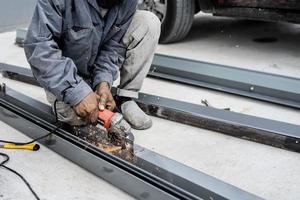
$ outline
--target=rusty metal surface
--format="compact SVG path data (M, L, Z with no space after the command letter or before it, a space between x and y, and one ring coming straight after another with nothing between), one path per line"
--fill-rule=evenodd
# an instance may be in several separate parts
M268 145L293 151L300 152L300 126L283 122L252 116L204 106L170 99L146 94L140 94L137 101L139 105L144 111L150 115L202 128L222 133L236 137Z

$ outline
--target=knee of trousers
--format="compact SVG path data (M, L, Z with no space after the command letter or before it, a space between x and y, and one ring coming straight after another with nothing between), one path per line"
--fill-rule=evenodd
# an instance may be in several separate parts
M149 39L150 40L155 44L158 43L161 31L161 23L159 19L156 15L149 11L139 11L139 15L138 15L140 23L141 23L144 25L140 27L146 26L147 31L146 32L145 39L147 39L150 43Z

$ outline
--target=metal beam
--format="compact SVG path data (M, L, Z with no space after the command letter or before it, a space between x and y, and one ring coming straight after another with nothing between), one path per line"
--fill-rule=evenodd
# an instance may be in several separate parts
M146 94L140 93L139 98L136 100L139 105L147 114L181 123L198 127L226 134L232 136L268 145L293 151L300 152L300 126L279 121L242 114L214 108L202 106L194 104Z
M300 109L300 79L254 71L209 63L157 54L155 56L150 70L147 76L169 80L201 87L229 93L252 98L291 107Z
M300 126L293 124L262 118L223 110L180 101L147 94L140 93L138 99L136 100L143 110L150 115L190 125L206 129L215 131L236 137L264 144L297 152L300 152ZM35 82L36 86L38 84L33 77L30 70L24 68L4 65L0 65L0 71L2 67L2 72L10 78L21 80L28 82Z
M40 86L39 84L33 76L32 72L30 69L13 65L2 63L0 63L0 70L3 76L11 79L21 81L30 84L38 86Z
M148 75L150 77L159 78L205 88L247 97L299 109L300 107L300 79L255 71L210 63L198 61L175 57L159 54L155 54L153 62ZM27 31L19 29L17 32L16 44L22 46Z
M136 178L127 172L105 160L100 158L96 155L87 151L83 150L83 148L56 135L52 135L50 143L50 139L45 139L39 142L57 153L105 180L117 187L125 191L129 194L139 199L146 199L142 197L146 195L151 199L177 199L147 183L140 179ZM4 122L20 131L28 136L32 138L36 138L40 136L48 133L49 129L44 129L30 122L25 120L14 113L0 106L0 119Z
M135 144L135 151L136 159L130 163L115 156L102 151L98 148L80 139L63 129L59 129L52 137L43 140L40 142L49 148L102 178L139 199L237 199L262 199L258 197L189 167L139 146ZM56 127L53 123L55 119L54 115L49 112L50 107L11 89L6 88L6 91L0 91L0 119L29 136L35 138L45 134Z

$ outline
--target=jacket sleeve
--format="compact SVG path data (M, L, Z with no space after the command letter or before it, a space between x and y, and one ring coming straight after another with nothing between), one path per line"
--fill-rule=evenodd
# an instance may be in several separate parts
M60 39L62 35L62 4L57 0L38 0L35 10L25 41L24 48L27 59L32 69L33 74L42 87L54 94L57 98L72 106L77 104L93 90L90 87L82 78L77 75L77 69L73 61L69 58L62 56L62 52L59 47L56 41Z
M126 52L126 47L121 40L127 31L132 20L133 16L136 11L137 7L137 0L126 0L128 1L123 1L125 5L120 5L123 6L122 11L119 11L118 17L122 20L116 23L119 25L114 25L111 30L114 34L107 40L105 42L102 46L100 51L95 61L93 73L93 89L101 82L108 82L111 87L113 81L118 78L118 73L119 67L123 64Z

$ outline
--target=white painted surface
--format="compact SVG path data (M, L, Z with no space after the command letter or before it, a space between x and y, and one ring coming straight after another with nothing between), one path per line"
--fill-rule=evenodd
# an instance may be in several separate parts
M253 193L268 199L300 199L300 155L295 153L235 138L215 132L184 125L153 117L154 125L149 131L135 131L136 143L213 176ZM171 55L175 55L189 58L286 75L300 77L299 36L300 30L299 26L280 23L250 22L249 21L204 17L200 16L195 23L193 32L186 41L176 44L160 46L158 52ZM40 152L7 151L11 156L10 166L21 172L25 175L43 199L126 199L130 197L112 186L43 147ZM292 123L300 124L300 114L297 110L262 102L197 88L153 79L146 79L142 92L144 92L200 104L201 99L206 99L213 105L220 108L229 107L234 111ZM0 61L28 67L22 49L13 45L14 33L0 34ZM0 174L0 184L6 187L0 187L0 195L4 195L4 199L8 197L26 199L23 195L29 199L30 195L25 187L18 178L1 169ZM45 97L40 88L22 83L1 78L12 88L45 102ZM0 134L0 138L26 140L25 136L2 123ZM251 39L262 36L271 36L279 39L277 43L264 44L254 43Z

